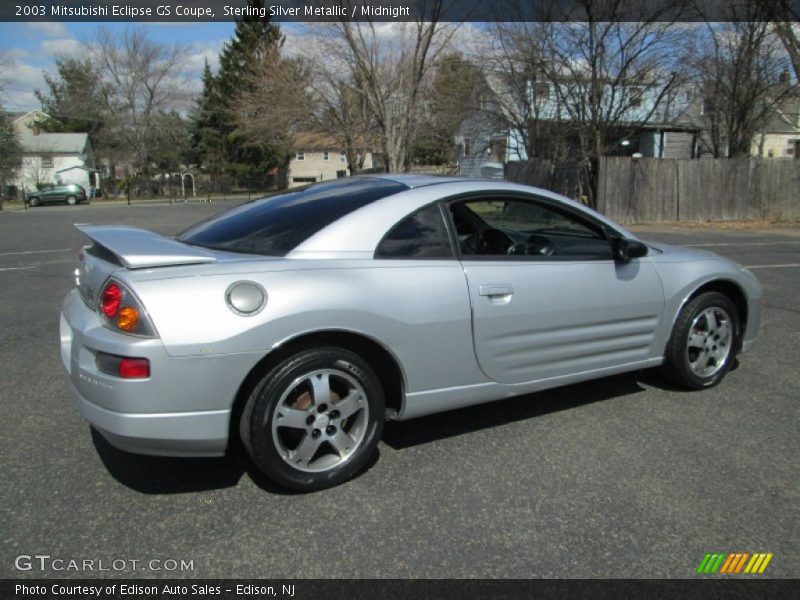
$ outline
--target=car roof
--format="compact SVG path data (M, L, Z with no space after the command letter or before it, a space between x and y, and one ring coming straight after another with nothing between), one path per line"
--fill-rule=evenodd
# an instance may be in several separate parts
M457 177L443 177L428 175L387 174L369 177L375 179L387 179L404 184L410 188L381 198L344 216L311 236L287 254L288 258L369 258L385 234L396 224L411 213L443 198L481 192L522 193L553 200L605 224L617 231L624 237L637 238L606 217L572 200L549 191L506 181Z
M433 185L453 182L476 181L481 181L459 176L446 176L426 174L396 173L384 174L367 175L362 177L369 178L377 178L391 181L402 184L411 189Z

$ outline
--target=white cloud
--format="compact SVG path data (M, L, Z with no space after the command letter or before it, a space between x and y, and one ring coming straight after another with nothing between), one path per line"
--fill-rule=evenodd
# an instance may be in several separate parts
M63 38L59 39L46 40L41 43L41 47L44 52L53 56L70 56L78 54L81 50L81 46L79 42L72 38Z
M34 94L34 90L45 88L42 69L26 64L17 63L13 66L0 68L0 78L6 81L3 103L4 107L9 110L27 110L39 108L40 104Z
M53 38L65 37L71 35L63 22L33 22L25 23L29 31L35 34Z

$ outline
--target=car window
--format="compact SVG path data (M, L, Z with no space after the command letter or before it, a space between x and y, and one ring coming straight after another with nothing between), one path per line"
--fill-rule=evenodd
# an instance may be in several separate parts
M493 258L498 257L531 260L612 259L611 245L601 228L565 210L559 210L546 203L532 200L498 198L467 201L451 204L450 208L462 256Z
M193 245L227 251L278 256L283 256L320 230L346 215L379 199L409 189L405 185L387 180L372 178L351 178L316 184L250 202L233 208L191 227L178 236L178 240Z
M432 205L413 214L394 226L379 245L376 254L376 258L451 258L453 253L445 223L438 205Z

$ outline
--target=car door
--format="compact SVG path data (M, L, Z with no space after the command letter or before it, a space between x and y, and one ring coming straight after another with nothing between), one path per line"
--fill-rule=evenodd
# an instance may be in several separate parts
M553 202L533 196L497 196L452 202L449 210L458 240L461 261L467 278L473 317L473 339L475 354L483 372L494 381L512 384L567 376L645 362L650 358L656 329L663 313L664 299L661 284L654 267L647 257L623 263L614 260L610 241L602 224Z
M60 192L58 186L45 189L42 195L43 203L54 203L59 201Z

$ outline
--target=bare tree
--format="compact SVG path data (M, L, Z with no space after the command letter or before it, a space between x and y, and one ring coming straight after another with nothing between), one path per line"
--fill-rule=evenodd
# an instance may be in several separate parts
M132 27L120 32L99 28L89 48L107 84L106 107L112 129L111 133L118 145L130 149L134 163L144 173L148 173L160 120L159 116L181 107L187 102L185 64L188 57L188 48L178 43L168 44L152 40L145 29Z
M562 97L553 91L552 75L557 71L550 41L555 35L556 24L546 21L492 22L486 42L477 50L476 63L482 65L491 96L489 103L481 97L481 105L475 109L483 113L489 121L508 131L512 139L529 158L537 157L560 161L569 155L568 141L574 125L567 120L562 105Z
M236 133L241 136L245 144L270 150L285 162L294 150L296 134L310 125L314 111L314 100L310 92L311 76L310 67L304 59L282 57L279 48L273 48L259 57L247 77L247 84L232 98L230 107L236 124Z
M789 57L796 81L800 81L800 24L794 22L782 21L774 23L774 28L777 35L781 41Z
M772 13L756 0L738 5L737 21L728 23L708 23L697 33L690 63L696 83L702 96L702 113L700 118L704 131L701 141L705 149L716 157L732 157L750 155L755 135L763 129L778 105L797 87L780 80L789 66L788 56L773 35L773 29L767 19Z
M379 133L386 166L391 173L406 169L409 151L418 121L420 103L431 69L455 29L456 24L444 24L440 20L445 8L445 0L421 0L419 4L419 16L415 22L377 23L371 20L355 22L344 20L334 24L335 39L330 47L350 73L351 77L374 119Z
M588 176L586 195L589 205L595 202L599 158L613 151L621 140L639 131L650 122L663 117L665 102L682 80L676 50L679 33L670 18L671 2L642 5L631 0L576 0L568 5L577 12L568 16L570 22L556 21L557 11L565 8L563 3L545 1L535 7L542 15L536 22L526 19L494 24L489 42L480 54L494 95L496 120L504 124L529 157L540 157L554 160L577 159ZM524 0L508 4L526 15L533 9ZM635 14L638 22L628 21Z
M797 3L790 0L760 0L764 9L768 12L769 19L773 21L774 31L782 43L790 61L794 73L795 81L800 81L800 8Z
M641 21L628 23L625 16L635 6L626 0L602 4L594 0L580 0L586 19L579 23L561 24L548 29L548 59L543 66L552 85L553 93L561 118L567 121L576 133L578 155L588 169L589 180L588 201L594 206L598 172L597 160L608 153L621 139L641 130L644 125L652 122L670 94L681 82L676 51L678 34L672 22L665 20L669 4L638 15Z
M336 69L327 68L323 63L315 71L314 95L317 101L317 116L314 128L334 138L345 153L351 176L363 166L366 154L372 150L374 121L370 113L364 98L359 92L350 74L345 71L344 75Z

